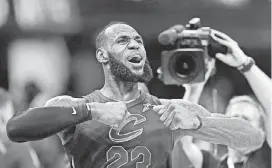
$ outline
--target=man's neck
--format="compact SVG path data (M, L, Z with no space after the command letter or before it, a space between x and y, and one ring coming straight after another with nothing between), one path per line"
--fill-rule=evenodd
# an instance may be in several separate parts
M104 87L100 90L103 95L105 95L105 96L118 101L123 101L125 102L134 100L138 98L139 96L139 94L138 83L133 83L125 82L113 79L107 79L106 78Z

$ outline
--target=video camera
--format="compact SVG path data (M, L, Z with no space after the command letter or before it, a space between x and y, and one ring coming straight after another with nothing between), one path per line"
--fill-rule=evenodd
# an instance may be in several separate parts
M227 53L227 48L216 43L210 36L211 32L211 27L201 27L200 18L192 18L189 22L185 27L181 25L176 25L162 32L158 37L158 41L163 45L176 45L177 49L172 50L168 51L162 51L161 56L162 63L160 68L158 71L160 80L161 80L167 85L181 85L187 83L196 83L204 81L205 78L206 68L205 62L215 56L215 53Z

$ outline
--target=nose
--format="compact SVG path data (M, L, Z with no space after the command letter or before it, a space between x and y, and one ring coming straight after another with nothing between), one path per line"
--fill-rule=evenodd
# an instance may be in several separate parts
M140 45L137 41L132 39L128 45L128 48L131 49L139 49Z

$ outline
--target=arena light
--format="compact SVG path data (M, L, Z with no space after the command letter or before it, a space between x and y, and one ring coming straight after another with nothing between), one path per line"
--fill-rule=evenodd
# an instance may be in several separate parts
M141 2L145 0L123 0L126 1L137 2Z
M123 0L126 2L133 2L138 3L136 2L141 3L151 3L156 1L158 0Z
M81 24L80 21L79 11L76 0L18 0L13 0L14 4L15 12L15 17L18 24L21 29L26 30L32 30L45 31L67 33L72 32L77 32L79 29Z
M41 0L27 0L29 1L23 0L14 0L15 17L18 24L20 28L32 28L37 26L45 22L46 17L44 12L43 11L43 6L41 2Z
M8 0L0 0L0 27L2 27L7 21L9 13L9 5L7 1Z
M212 0L213 2L221 5L227 7L236 8L245 7L245 6L250 4L251 0Z
M59 94L65 90L65 87L69 78L69 70L70 58L69 53L67 47L63 38L59 37L51 37L53 38L42 39L44 40L34 39L18 39L14 41L9 45L8 50L8 68L10 88L12 90L20 91L13 94L19 94L21 89L25 87L30 81L38 85L39 89L44 93L48 93ZM19 97L21 95L15 95Z

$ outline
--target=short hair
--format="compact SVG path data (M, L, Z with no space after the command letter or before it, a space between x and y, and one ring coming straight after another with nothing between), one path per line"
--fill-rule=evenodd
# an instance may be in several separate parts
M99 33L96 38L96 49L97 49L104 46L107 40L107 37L105 33L106 29L114 25L118 24L122 24L129 25L125 22L119 21L112 21L104 27Z
M260 103L256 97L252 95L243 95L241 96L236 96L231 99L230 100L228 105L226 109L226 113L227 115L231 115L229 111L228 111L231 106L235 104L242 103L248 103L254 106L258 111L260 116L259 120L260 128L264 130L265 126L265 117L264 119L265 115L264 110Z

